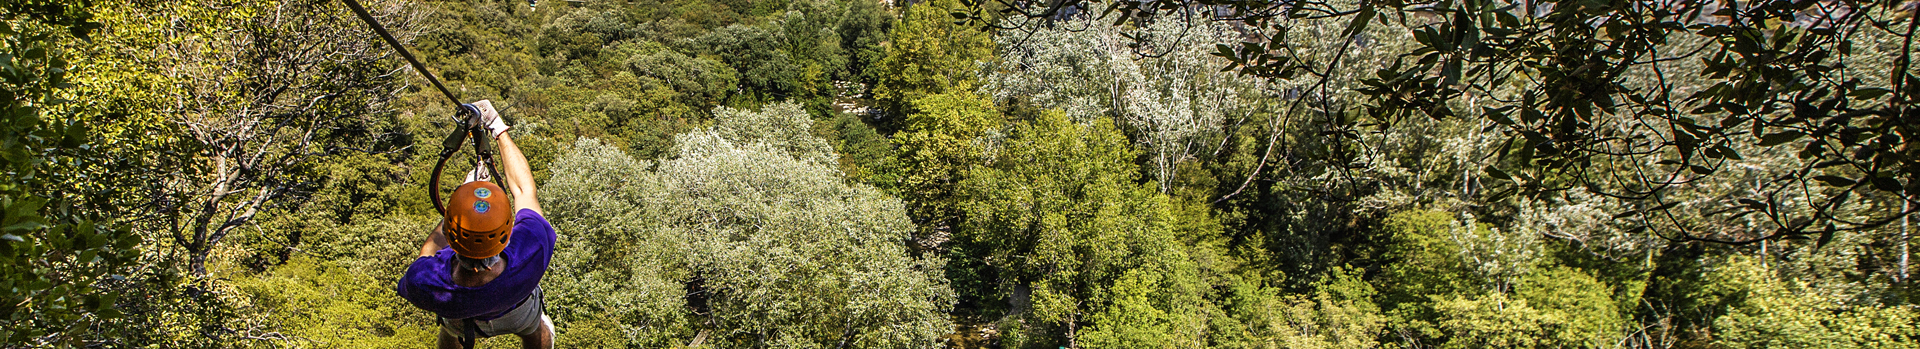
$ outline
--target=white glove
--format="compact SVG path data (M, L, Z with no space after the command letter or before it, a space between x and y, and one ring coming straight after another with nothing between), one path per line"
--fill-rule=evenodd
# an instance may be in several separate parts
M504 121L493 107L489 100L480 100L471 104L478 110L477 114L472 116L473 120L470 120L473 124L484 125L491 137L496 138L511 128Z
M487 169L488 163L484 161L480 161L476 165L474 169L467 174L463 183L470 183L476 181L492 181L492 174Z

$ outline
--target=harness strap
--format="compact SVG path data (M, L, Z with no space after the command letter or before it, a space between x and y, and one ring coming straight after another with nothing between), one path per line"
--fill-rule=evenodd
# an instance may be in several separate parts
M477 321L471 318L460 320L465 322L464 330L464 334L460 340L463 348L470 349L475 348L475 343L478 337L477 335L479 331L477 327Z

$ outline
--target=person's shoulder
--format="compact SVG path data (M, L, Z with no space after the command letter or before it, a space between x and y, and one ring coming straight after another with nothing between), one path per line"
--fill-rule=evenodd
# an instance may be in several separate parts
M443 275L438 272L446 269L450 262L451 257L447 250L443 250L433 256L419 256L409 266L405 273L403 273L398 281L403 296L411 291L419 292L441 287L444 282L438 277Z
M408 276L418 273L429 273L451 264L453 254L451 248L443 248L431 256L419 256L410 264L407 272Z
M536 211L529 209L521 209L517 214L514 230L517 239L522 235L531 235L526 238L538 238L551 239L555 233L555 229L551 224L543 215ZM521 234L523 233L539 233L537 234Z
M537 228L551 230L551 225L544 215L537 211L523 208L518 211L516 215L516 226L525 226L533 228Z

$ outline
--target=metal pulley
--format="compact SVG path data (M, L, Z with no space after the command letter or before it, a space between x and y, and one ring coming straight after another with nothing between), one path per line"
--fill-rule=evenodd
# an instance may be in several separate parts
M455 128L443 141L439 158L432 172L427 189L437 212L443 216L447 215L446 206L440 194L440 180L447 164L465 143L471 142L476 170L483 168L489 176L500 173L495 167L494 151L490 134L485 125L474 122L475 116L479 115L479 109L471 104L460 104L455 116L455 120L464 120L457 124Z

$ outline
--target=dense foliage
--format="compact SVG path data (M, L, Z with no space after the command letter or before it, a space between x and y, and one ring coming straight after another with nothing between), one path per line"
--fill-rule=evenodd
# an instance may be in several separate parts
M700 0L668 1L368 0L370 11L461 98L493 100L532 163L544 208L561 237L543 286L561 347L1358 348L1606 347L1671 348L1920 347L1920 317L1909 269L1920 75L1911 62L1920 2L1354 1L1058 1ZM0 347L425 347L439 330L433 315L407 305L392 289L436 218L424 189L454 109L338 1L20 1L0 6L0 292ZM480 347L515 347L511 336L482 340Z

